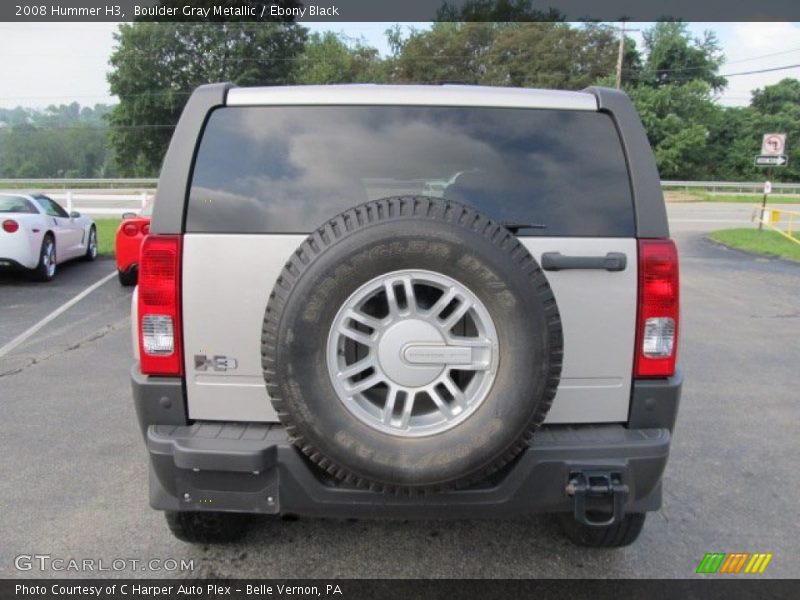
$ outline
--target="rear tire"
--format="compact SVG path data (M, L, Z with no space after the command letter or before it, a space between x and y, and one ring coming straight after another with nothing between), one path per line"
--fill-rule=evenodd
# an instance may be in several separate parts
M631 544L637 540L645 523L646 513L634 513L625 515L622 520L606 527L591 527L580 523L575 520L573 515L570 513L559 515L560 524L566 537L575 544L588 547L605 548L623 547Z
M324 223L296 249L276 282L266 308L262 339L262 363L270 400L294 443L310 460L331 475L354 485L388 493L424 493L471 485L503 468L528 447L530 437L546 416L558 386L563 352L562 326L555 299L540 266L511 232L486 216L458 203L425 197L391 197L355 207ZM412 366L405 347L421 353ZM367 333L353 329L358 322L366 323ZM450 363L450 349L463 357ZM453 333L459 322L465 331Z
M138 279L138 272L137 267L133 266L124 271L118 270L118 278L121 285L126 287L131 286L136 286Z
M176 538L184 542L193 544L216 543L229 543L237 541L243 538L247 532L250 516L246 514L236 513L210 512L181 512L167 511L165 516L169 529Z
M93 261L96 259L98 251L97 248L97 234L96 229L93 224L90 229L86 252L83 258L86 261Z
M54 278L57 268L57 259L55 241L52 235L48 233L44 237L40 251L39 263L33 270L31 274L34 280L42 282L49 282Z

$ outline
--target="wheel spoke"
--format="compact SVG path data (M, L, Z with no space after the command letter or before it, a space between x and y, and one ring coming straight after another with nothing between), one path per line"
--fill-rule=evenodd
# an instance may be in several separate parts
M338 330L341 334L361 344L371 347L375 344L375 334L370 335L353 329L348 327L346 323L342 323Z
M450 287L435 303L429 310L428 314L434 317L438 318L439 315L444 309L456 296L457 292L453 287Z
M376 373L363 380L351 385L346 388L350 394L356 394L367 390L384 381L384 377L380 374Z
M349 309L346 314L346 317L351 319L376 331L381 328L381 321L354 309Z
M401 390L395 386L391 386L388 391L385 405L384 406L382 414L382 422L387 425L390 425L394 411L394 408Z
M426 390L429 396L433 401L440 413L444 415L445 419L449 420L453 418L453 414L450 408L447 404L445 400L441 397L435 387L432 387Z
M415 401L416 396L416 392L410 392L406 395L400 422L400 428L404 429L408 428Z
M406 311L410 314L417 313L417 306L413 284L411 277L403 277L403 283L406 299L407 308Z
M445 318L441 323L441 327L447 332L466 315L472 305L466 298L460 297L459 300L459 305L454 309L452 313Z
M463 392L452 380L448 372L441 380L441 382L448 390L453 397L453 403L459 410L459 412L466 407L466 398Z
M399 315L399 307L394 287L395 280L389 280L384 283L384 289L386 294L389 311L390 316L395 317Z
M368 356L368 357L346 367L337 373L338 378L345 380L361 373L369 368L374 368L376 361L372 356Z

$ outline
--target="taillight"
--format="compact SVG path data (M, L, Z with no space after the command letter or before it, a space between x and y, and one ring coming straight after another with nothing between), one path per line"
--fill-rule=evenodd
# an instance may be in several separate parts
M122 229L124 234L132 237L137 235L139 232L138 226L134 223L124 223Z
M9 233L13 233L19 230L19 226L18 222L12 219L8 219L3 221L2 226L3 230Z
M672 240L646 240L638 242L639 260L639 289L635 373L635 377L669 377L674 375L677 352L679 321L679 274L677 248Z
M141 232L143 236L145 236L149 234L149 227L150 227L149 223L144 223L141 228Z
M183 375L180 297L181 239L180 235L149 235L143 240L138 270L138 326L141 372L148 375L178 376Z

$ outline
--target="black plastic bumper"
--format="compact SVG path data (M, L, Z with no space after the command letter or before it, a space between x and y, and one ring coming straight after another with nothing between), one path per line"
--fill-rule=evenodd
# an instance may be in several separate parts
M153 508L164 510L227 511L269 514L292 514L329 517L386 518L492 518L572 511L575 503L567 491L573 473L584 471L604 471L616 473L628 490L624 512L656 511L661 506L661 479L668 457L672 426L632 428L621 425L544 426L537 432L529 448L508 468L480 486L432 494L401 496L384 495L337 482L309 462L295 449L281 425L201 422L190 424L185 421L183 386L178 379L146 378L133 368L134 399L150 457L150 501ZM665 383L675 397L671 403L650 384L642 398L657 398L656 405L676 407L681 385L679 378ZM675 412L664 410L671 422Z

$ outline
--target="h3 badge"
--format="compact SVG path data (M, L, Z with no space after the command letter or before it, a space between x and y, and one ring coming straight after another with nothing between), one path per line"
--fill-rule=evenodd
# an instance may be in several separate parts
M219 372L224 372L236 369L237 367L237 359L219 355L210 356L202 354L194 354L194 365L196 371L206 371L211 370Z

